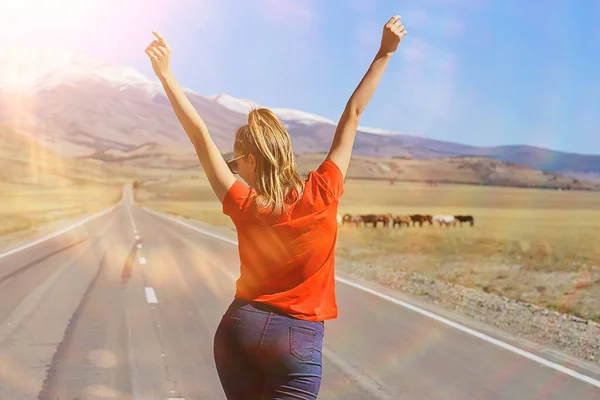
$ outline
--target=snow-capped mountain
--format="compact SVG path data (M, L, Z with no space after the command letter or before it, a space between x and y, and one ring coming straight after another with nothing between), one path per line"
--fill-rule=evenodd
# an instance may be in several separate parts
M227 94L218 94L207 96L207 97L232 110L235 111L247 114L253 105L255 108L266 107L270 108L281 120L287 121L291 120L300 121L308 123L314 123L318 122L323 123L336 124L331 120L319 115L297 110L281 108L271 107L256 103L248 99L243 99L234 97Z
M284 108L271 107L259 104L246 99L237 98L226 94L207 95L207 97L234 111L247 114L251 108L251 104L255 107L269 107L283 122L292 121L310 126L319 123L327 124L335 126L337 122L322 116L315 114L299 110ZM376 134L395 134L398 132L376 128L359 126L359 130L362 132ZM341 115L342 110L339 111Z
M43 48L39 49L11 47L2 47L0 51L0 90L8 91L31 90L37 91L50 89L59 85L72 84L84 81L88 83L97 82L124 90L128 88L136 88L144 90L151 96L163 94L163 89L158 81L152 80L130 67L116 65L100 61L78 54L73 54L57 49ZM289 123L297 123L309 126L319 123L335 126L337 122L316 114L294 109L280 108L262 105L247 99L236 98L227 94L218 94L205 97L233 111L247 115L252 106L257 107L269 107L283 121ZM366 133L379 134L394 134L395 132L374 128L360 126L359 130ZM187 94L200 95L193 91L186 89Z
M0 123L17 128L20 133L32 136L48 146L71 155L83 155L113 149L128 151L147 142L190 147L190 142L177 120L159 82L150 79L132 68L95 60L54 50L31 50L0 48ZM503 146L482 148L435 140L368 127L359 127L353 154L374 157L436 158L467 155L488 157L502 161L514 162L540 170L600 173L600 156L565 153L525 146ZM224 151L231 151L234 134L238 127L246 122L250 105L261 106L255 103L224 94L203 96L191 90L186 90L188 97L205 121L217 146ZM325 152L330 148L337 122L314 113L268 106L284 121L297 153Z
M44 48L40 49L27 49L15 47L1 47L0 52L0 90L11 92L27 90L37 91L50 89L56 86L66 84L74 84L81 81L98 82L113 87L135 87L147 91L151 96L163 91L161 85L157 82L153 81L134 69L129 67L116 65L92 59L78 54L74 55L61 50Z

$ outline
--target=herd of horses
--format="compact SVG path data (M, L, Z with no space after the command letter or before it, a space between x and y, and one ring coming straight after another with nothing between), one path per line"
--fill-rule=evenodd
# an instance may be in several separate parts
M425 224L433 225L437 223L440 226L450 227L451 226L455 227L459 223L461 227L463 223L468 223L474 227L474 217L470 215L424 215L420 214L406 215L400 215L394 216L391 214L376 214L356 215L346 214L342 216L337 215L338 225L365 226L371 224L375 228L380 222L384 227L388 227L391 223L393 227L406 225L406 227L419 225L420 228Z

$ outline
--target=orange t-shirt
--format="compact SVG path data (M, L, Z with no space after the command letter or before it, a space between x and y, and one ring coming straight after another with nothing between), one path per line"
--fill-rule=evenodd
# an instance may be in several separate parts
M236 283L236 298L265 303L281 310L293 317L304 320L319 321L336 318L338 312L335 293L334 254L337 236L337 212L339 199L343 192L343 176L336 164L326 159L316 171L311 171L306 178L303 197L288 211L275 220L263 211L258 211L254 198L256 192L237 180L227 192L223 201L223 212L231 218L237 229L240 263L240 276Z

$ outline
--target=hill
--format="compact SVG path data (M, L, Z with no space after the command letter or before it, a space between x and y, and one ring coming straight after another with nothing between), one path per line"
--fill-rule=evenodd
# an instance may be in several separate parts
M353 156L349 168L347 178L352 179L376 179L394 181L409 181L507 186L556 188L593 190L600 189L600 183L574 179L554 173L535 170L521 165L482 157L453 157L430 159L417 159L405 157L399 157L383 159L375 157ZM153 143L139 146L129 151L111 150L96 153L82 158L100 160L111 165L133 168L189 170L202 169L193 148L187 147L167 146ZM326 152L297 154L296 156L298 167L304 173L316 168L325 157ZM223 152L226 159L232 156L232 152Z
M582 181L554 173L535 170L518 164L510 163L482 157L470 157L467 156L431 159L420 159L402 158L384 159L369 157L353 157L348 170L347 178L354 179L375 179L388 180L392 183L400 181L409 182L423 182L434 185L448 183L501 186L588 190L600 190L600 182ZM306 171L316 168L325 156L323 152L323 154L299 155L297 161L300 169Z
M116 150L131 153L140 146L150 143L179 147L190 147L189 140L177 121L160 84L147 78L132 68L98 62L80 57L62 57L59 64L53 59L54 55L45 53L38 55L30 55L20 62L17 56L11 58L11 65L27 68L29 78L17 88L0 78L0 122L34 138L46 146L69 156L107 155ZM536 170L567 175L575 178L600 179L600 155L576 154L520 145L481 147L436 140L369 127L358 127L354 155L374 158L407 157L417 159L440 159L463 156L488 158L522 165ZM230 151L235 130L246 121L249 102L224 94L206 96L187 90L191 102L205 120L218 147L224 152ZM285 124L290 133L296 153L315 153L327 151L332 141L336 122L318 115L300 110L272 108Z
M12 184L50 186L54 187L84 184L114 185L127 180L133 175L124 169L107 165L101 161L92 159L82 160L71 159L55 151L46 148L33 138L22 135L9 128L0 125L0 184L8 185Z

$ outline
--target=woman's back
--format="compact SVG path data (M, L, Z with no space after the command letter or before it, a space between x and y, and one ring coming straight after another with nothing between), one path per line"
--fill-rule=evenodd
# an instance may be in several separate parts
M288 211L274 219L269 213L258 211L255 200L255 191L238 181L228 191L223 202L223 212L231 217L237 229L240 260L240 277L236 284L236 297L271 305L296 318L313 321L321 321L337 317L334 277L334 252L337 234L337 217L338 202L343 190L343 179L341 171L333 162L327 160L315 171L311 171L307 177L303 195Z
M214 354L217 371L228 400L255 399L316 399L320 388L322 372L322 353L325 325L323 321L337 317L335 290L334 257L337 232L337 211L360 117L375 90L391 56L406 33L399 16L394 16L385 25L380 46L367 72L348 101L336 128L331 148L323 164L304 181L297 172L289 134L274 113L266 109L253 110L248 117L248 123L238 129L235 136L234 157L226 162L208 132L208 128L170 72L169 63L170 49L163 37L155 32L157 39L145 50L152 61L153 69L161 81L177 116L193 144L212 188L223 205L223 212L230 216L238 230L238 245L241 263L236 295L220 322L214 337ZM236 179L233 174L238 174L252 189Z

